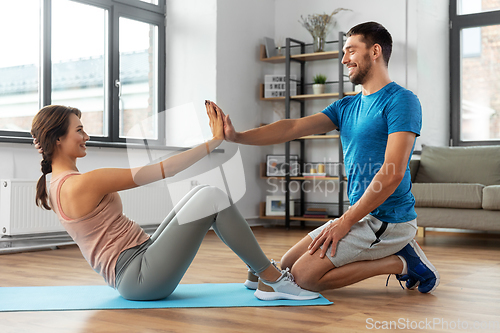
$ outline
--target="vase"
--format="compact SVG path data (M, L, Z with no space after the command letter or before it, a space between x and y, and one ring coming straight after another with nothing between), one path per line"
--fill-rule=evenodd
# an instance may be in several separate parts
M314 32L312 33L313 41L313 51L316 52L324 52L325 43L326 35L325 31L321 31L323 32Z
M314 95L323 94L325 91L325 84L313 84L313 91Z

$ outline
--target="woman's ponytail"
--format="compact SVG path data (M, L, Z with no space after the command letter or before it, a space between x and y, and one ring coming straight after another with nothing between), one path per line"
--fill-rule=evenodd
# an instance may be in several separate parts
M41 162L41 167L42 175L39 179L37 183L36 190L36 198L35 196L37 206L45 208L47 210L52 210L48 202L48 197L46 181L46 175L52 172L52 163L50 159L46 157L44 152L43 156L45 156Z

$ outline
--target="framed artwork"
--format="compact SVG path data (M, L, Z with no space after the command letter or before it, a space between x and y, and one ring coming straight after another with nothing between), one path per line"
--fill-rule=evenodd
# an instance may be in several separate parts
M285 196L267 196L266 199L266 216L285 216L285 211L286 205L285 200ZM290 215L293 216L294 214L294 202L290 200Z
M285 176L288 170L288 166L286 163L285 155L266 155L266 176L271 177L276 177ZM298 176L300 173L300 167L298 155L290 155L290 176Z
M264 39L266 54L267 58L275 57L277 55L275 43L273 38L265 37Z

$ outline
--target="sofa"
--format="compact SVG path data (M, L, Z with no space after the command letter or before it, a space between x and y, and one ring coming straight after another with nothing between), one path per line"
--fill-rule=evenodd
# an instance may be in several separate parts
M446 147L423 146L420 159L412 159L409 164L413 183L412 190L416 202L417 222L420 231L425 236L425 227L465 229L487 231L500 231L500 146Z

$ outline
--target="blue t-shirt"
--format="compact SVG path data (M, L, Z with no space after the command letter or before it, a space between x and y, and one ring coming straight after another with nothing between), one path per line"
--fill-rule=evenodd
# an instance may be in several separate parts
M389 134L396 132L407 131L420 135L422 118L420 102L415 94L392 81L375 93L364 96L360 93L354 96L348 96L331 104L323 111L338 128L343 148L344 160L348 181L347 191L351 205L355 204L361 197L384 162L387 143ZM411 178L408 160L406 171L403 179L393 194L382 204L370 213L383 222L396 223L407 222L417 217L414 207L415 200L411 192Z

